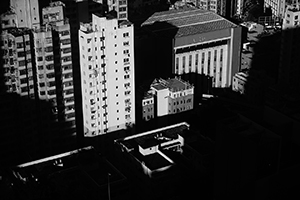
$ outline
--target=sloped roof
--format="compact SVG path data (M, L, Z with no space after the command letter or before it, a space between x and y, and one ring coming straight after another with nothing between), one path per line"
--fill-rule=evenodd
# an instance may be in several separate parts
M172 30L177 30L175 37L180 37L202 33L235 27L238 26L215 13L210 11L202 10L194 8L187 8L185 9L172 10L160 12L155 13L142 24L143 27L148 27L154 32Z

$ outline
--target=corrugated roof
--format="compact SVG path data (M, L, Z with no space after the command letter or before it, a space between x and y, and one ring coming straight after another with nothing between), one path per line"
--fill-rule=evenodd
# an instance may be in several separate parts
M192 85L190 84L189 83L177 78L171 78L173 79L168 79L166 80L162 79L154 80L154 81L151 85L151 87L155 88L156 90L160 90L168 88L172 90L174 90L178 91L186 89L191 88Z
M143 23L142 26L151 26L150 29L155 32L158 31L164 31L172 29L178 29L174 37L182 37L188 35L198 34L200 33L214 31L233 27L238 26L213 12L192 8L187 9L183 9L160 12L154 14Z

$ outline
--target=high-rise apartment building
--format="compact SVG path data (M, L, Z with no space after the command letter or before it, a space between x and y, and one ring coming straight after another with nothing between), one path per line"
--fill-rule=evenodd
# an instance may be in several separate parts
M32 28L35 29L40 27L39 5L39 1L37 0L10 0L10 5L13 10L17 16L17 20L16 22L19 28L20 27Z
M32 158L62 150L62 147L67 149L74 145L76 133L75 130L75 118L71 54L70 30L69 25L63 15L63 4L59 2L52 2L49 7L43 9L43 25L39 27L20 28L19 23L20 19L14 8L1 16L1 25L2 29L1 38L1 57L3 58L1 74L4 78L4 91L1 91L1 106L5 107L17 107L9 115L1 113L1 120L7 123L6 127L1 129L2 135L1 141L14 141L10 144L1 142L5 149L13 148L17 152L24 152L29 154ZM21 140L25 141L23 146ZM23 128L16 128L19 126Z
M1 47L3 54L3 61L4 77L5 91L11 93L16 93L21 96L25 96L29 98L34 98L34 94L33 67L32 63L33 51L33 45L32 35L30 30L26 28L10 28L3 31L1 35L1 40L2 42Z
M38 95L40 99L49 100L53 105L53 111L58 121L67 122L71 127L75 127L74 91L73 86L73 80L72 63L71 50L70 27L67 19L64 15L64 3L57 1L59 2L53 2L47 7L43 8L42 12L43 20L43 24L42 28L35 31L34 33L35 47L35 51L37 67L37 81Z
M94 136L122 129L125 129L135 123L135 108L134 69L134 39L133 24L125 20L121 21L115 18L101 17L93 14L92 23L82 24L79 31L80 57L81 77L84 132L84 136Z

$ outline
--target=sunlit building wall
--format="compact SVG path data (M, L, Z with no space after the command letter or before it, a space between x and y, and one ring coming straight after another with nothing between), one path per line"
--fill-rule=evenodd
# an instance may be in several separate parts
M115 18L110 19L105 17L100 17L93 14L93 18L92 23L82 24L79 33L81 77L82 93L82 103L84 126L84 132L85 136L94 136L127 128L135 123L135 108L134 69L134 42L133 24L127 21L120 21Z

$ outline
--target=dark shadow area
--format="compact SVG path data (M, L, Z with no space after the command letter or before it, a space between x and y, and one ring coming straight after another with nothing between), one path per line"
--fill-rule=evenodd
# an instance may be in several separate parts
M178 28L166 22L156 22L152 25L146 26L136 30L135 39L134 43L135 43L135 74L136 87L143 83L144 80L158 78L156 77L167 78L172 75L173 45L172 46L173 38L177 34ZM168 29L168 31L159 32L159 29ZM158 30L157 32L154 30Z
M215 169L215 173L223 171L220 177L227 178L227 186L234 183L234 177L243 172L253 173L254 179L248 179L241 176L239 180L241 184L237 187L228 187L220 197L228 196L245 199L244 194L249 194L248 199L284 199L286 194L298 196L295 189L295 177L298 177L299 161L299 143L298 134L299 120L296 116L299 111L299 78L300 74L298 66L299 60L299 28L276 32L268 31L260 35L257 43L253 45L253 54L251 67L248 73L247 81L245 81L243 94L223 90L222 92L213 91L219 96L213 100L232 111L248 118L252 123L241 123L240 129L230 130L220 129L226 136L219 135L216 139L216 147L222 147L223 151L217 150L216 159L223 158L223 163L226 161L229 168L235 168L235 171ZM264 131L258 131L256 135L244 137L238 134L236 135L239 131L248 129L253 124L257 124L262 127ZM249 166L245 165L244 156L253 160ZM246 147L246 146L253 151L243 151L237 150ZM220 155L226 152L229 152L227 159ZM240 162L240 169L236 168L236 162ZM227 120L225 124L231 124L230 120ZM240 124L235 119L233 124ZM215 186L218 182L218 179L216 179ZM219 166L216 161L215 166Z
M140 25L152 15L156 12L165 11L169 10L169 5L167 1L165 0L155 1L149 0L151 1L147 2L136 0L128 0L128 18L130 22L134 23L135 27L140 27Z
M29 70L27 66L29 61L26 58L25 66L27 77L22 79L27 81L26 91L29 92L22 97L17 93L16 86L18 82L20 85L19 74L19 70L14 65L10 65L6 62L8 54L1 50L0 80L0 119L1 123L0 140L0 167L2 168L41 158L76 148L76 136L73 122L67 122L65 118L62 118L63 114L63 107L60 108L61 115L60 116L54 108L53 102L38 99L37 87L36 66L33 50L34 48L32 42L29 53L31 54L32 77L28 77ZM33 78L33 88L29 87L29 78ZM34 94L29 93L30 89L34 90ZM1 36L0 45L4 44ZM58 86L61 83L57 82ZM57 88L58 90L61 86Z

